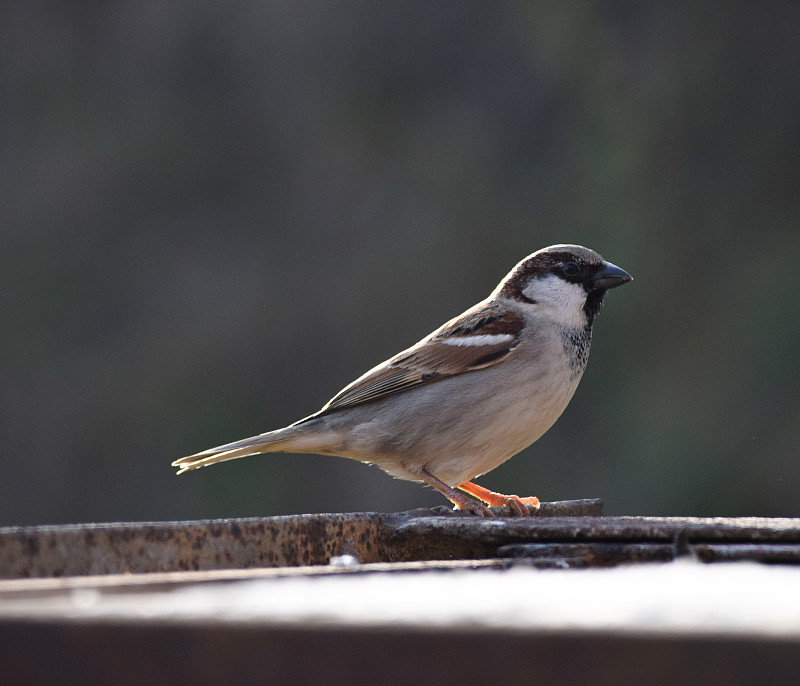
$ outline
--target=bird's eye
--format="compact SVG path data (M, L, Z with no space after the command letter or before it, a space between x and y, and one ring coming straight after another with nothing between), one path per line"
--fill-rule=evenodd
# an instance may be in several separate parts
M568 276L573 277L577 275L580 270L577 264L573 262L568 262L563 264L561 268L563 273Z

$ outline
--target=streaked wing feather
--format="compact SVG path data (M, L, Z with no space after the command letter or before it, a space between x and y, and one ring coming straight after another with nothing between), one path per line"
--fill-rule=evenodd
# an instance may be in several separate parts
M512 352L517 344L524 322L519 315L506 311L498 311L496 306L482 304L447 323L428 337L368 372L338 393L315 416L324 415L334 410L375 400L460 373L485 368L497 363Z
M414 370L401 367L384 366L374 370L344 389L338 394L323 408L322 412L343 407L355 405L395 393L417 385L421 382L419 373Z

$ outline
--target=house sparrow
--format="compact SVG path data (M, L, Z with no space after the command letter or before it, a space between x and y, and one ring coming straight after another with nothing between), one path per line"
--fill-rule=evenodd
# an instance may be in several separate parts
M587 363L593 324L607 290L632 280L629 274L584 246L560 244L541 249L519 262L486 299L448 322L416 344L370 370L340 391L319 411L284 428L209 449L172 462L182 472L233 459L266 452L310 453L340 456L376 465L394 477L429 484L459 507L487 517L493 515L479 500L490 506L507 505L519 516L531 514L527 506L538 508L538 498L495 493L470 482L474 478L492 470L541 437L561 415L575 391Z

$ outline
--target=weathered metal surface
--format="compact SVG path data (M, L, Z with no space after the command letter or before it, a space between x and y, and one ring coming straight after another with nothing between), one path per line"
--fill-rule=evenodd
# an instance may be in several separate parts
M536 567L573 568L607 566L612 566L623 563L646 562L666 562L676 558L674 546L662 543L623 543L526 543L501 546L496 553L501 557L530 561Z
M499 517L486 519L447 509L421 510L392 514L369 513L302 515L280 517L182 522L84 525L0 529L0 579L167 572L186 570L223 570L327 565L334 556L346 556L359 563L508 559L525 559L540 566L570 566L611 565L623 562L662 561L689 554L703 561L745 559L794 564L800 563L800 519L714 518L601 517L602 503L597 500L544 503L539 513L529 518L510 517L507 508L494 508Z
M372 514L334 514L184 522L78 525L0 529L0 578L43 577L192 570L289 566L326 564L333 555L352 554L365 561L381 561L384 557L379 536L379 516Z
M565 517L530 520L505 520L421 518L410 517L403 521L395 521L387 554L397 556L393 559L448 559L493 557L507 546L538 543L559 543L563 544L604 543L610 552L612 543L623 547L666 542L664 549L640 548L639 553L631 552L629 561L635 561L637 554L650 559L668 559L688 552L687 546L715 543L761 544L750 550L754 553L768 546L800 544L800 519L656 517ZM785 548L779 555L774 555L772 561L792 561ZM562 547L563 555L580 558L581 552L569 553ZM743 559L746 549L739 547L737 559ZM756 556L747 559L765 559L771 556L765 552L761 557ZM708 548L707 559L713 561L715 554ZM723 548L718 548L717 559L723 559ZM596 555L603 558L598 547ZM703 548L697 548L699 555Z
M545 502L541 503L538 509L526 506L534 518L549 517L572 517L603 516L603 499L577 499L563 501ZM471 520L476 520L475 515L467 511L454 509L444 505L428 509L413 510L394 514L383 515L388 518L398 517L405 518L415 516L441 516ZM490 509L495 516L501 518L514 517L514 513L507 507L495 507ZM519 521L533 521L523 519Z
M414 519L458 521L475 519L474 515L436 508L386 515L372 513L293 515L280 517L174 522L100 524L0 528L0 578L47 577L125 573L147 573L180 570L239 569L327 564L333 556L351 555L361 562L378 562L413 558L387 552L386 547L396 523ZM565 515L602 514L602 500L579 500L544 504L532 520ZM498 517L511 515L508 508L493 508ZM473 559L482 555L469 555Z
M592 567L689 557L704 561L746 559L799 564L800 520L661 518L571 516L576 512L598 512L585 504L542 508L546 514L573 509L570 516L482 519L461 513L420 511L394 514L313 515L246 520L0 529L0 569L23 578L0 580L0 682L231 683L411 683L504 681L527 683L531 677L556 683L579 683L588 673L596 684L686 683L793 683L800 668L800 623L794 593L800 569L759 565L644 565L548 574L528 567Z
M702 562L718 562L752 560L765 563L786 564L800 564L800 544L756 544L741 543L727 544L706 544L700 543L691 546L692 553Z
M800 623L792 593L800 569L746 565L645 565L551 574L528 567L592 567L690 557L701 561L740 560L800 564L800 519L732 519L601 517L600 501L544 504L537 517L484 519L446 509L389 514L309 515L255 519L0 529L0 661L0 682L17 683L81 682L148 683L258 683L267 678L280 683L431 683L444 680L477 683L489 680L526 683L532 677L557 683L577 683L588 673L597 684L702 682L709 684L793 682L800 666Z

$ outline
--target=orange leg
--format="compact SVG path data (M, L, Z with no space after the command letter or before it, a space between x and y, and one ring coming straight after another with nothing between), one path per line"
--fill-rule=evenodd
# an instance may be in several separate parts
M467 482L457 487L458 489L463 491L486 503L491 507L496 506L509 506L514 513L518 516L530 516L530 512L526 506L531 506L538 510L540 503L539 499L535 497L529 497L521 498L516 495L505 495L489 490L471 482Z
M452 502L454 503L457 509L467 509L479 516L494 517L489 509L482 504L462 494L423 469L419 473L419 477L428 484L441 493ZM461 489L465 490L462 485Z

